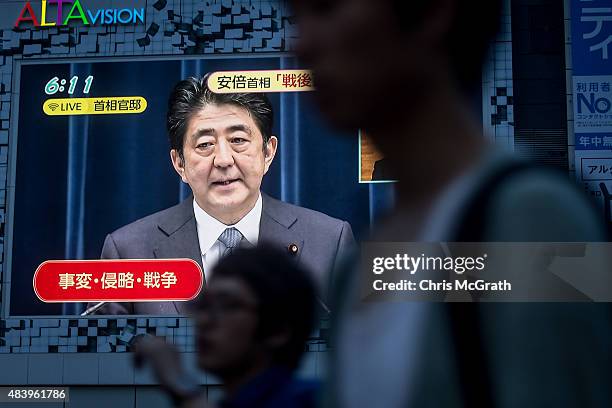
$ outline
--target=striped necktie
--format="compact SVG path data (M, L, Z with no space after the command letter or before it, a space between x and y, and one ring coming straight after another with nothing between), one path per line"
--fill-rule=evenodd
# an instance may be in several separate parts
M218 240L225 245L225 249L221 257L224 257L232 253L234 249L238 247L240 243L243 238L243 236L240 231L233 227L229 228L226 228L223 232L219 237Z

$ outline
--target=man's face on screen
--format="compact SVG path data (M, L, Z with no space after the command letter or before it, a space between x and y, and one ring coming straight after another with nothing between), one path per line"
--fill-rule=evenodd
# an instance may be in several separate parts
M258 197L263 176L267 172L276 152L277 140L275 136L271 137L264 152L263 136L247 109L229 104L207 105L191 117L188 123L183 145L184 161L180 160L176 151L171 152L173 164L183 181L189 184L200 207L210 215L227 224L232 224L240 220L254 205Z

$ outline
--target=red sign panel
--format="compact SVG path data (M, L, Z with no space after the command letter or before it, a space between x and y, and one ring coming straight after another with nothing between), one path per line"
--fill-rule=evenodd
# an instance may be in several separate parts
M162 259L130 260L123 259L119 260L68 260L43 262L36 270L33 280L34 291L40 300L50 303L57 302L95 302L108 301L127 302L150 301L184 301L194 299L201 290L203 283L203 273L198 263L190 259Z

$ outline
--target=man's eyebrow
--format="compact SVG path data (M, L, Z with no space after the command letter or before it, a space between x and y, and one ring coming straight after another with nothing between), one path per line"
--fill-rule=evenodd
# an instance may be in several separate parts
M246 125L242 124L235 124L237 125L233 125L226 128L226 131L229 133L241 131L246 133L250 135L252 134L252 131L250 127Z
M202 128L197 130L193 133L191 137L194 139L196 139L202 136L213 136L217 133L216 132L214 128Z
M249 126L242 124L236 124L234 125L228 126L225 130L226 133L230 133L237 132L241 131L247 133L248 135L252 135L252 130ZM193 133L191 137L194 139L196 139L202 136L216 136L217 132L214 128L200 128Z

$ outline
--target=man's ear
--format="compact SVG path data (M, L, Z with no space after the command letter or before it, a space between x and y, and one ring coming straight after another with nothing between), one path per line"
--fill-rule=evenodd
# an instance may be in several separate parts
M180 155L176 149L172 149L170 152L171 159L173 166L175 170L181 178L183 182L187 183L187 181L185 177L184 160Z
M265 165L264 174L267 172L275 156L277 149L278 145L278 141L277 137L272 135L269 139L268 142L264 148L264 156Z

